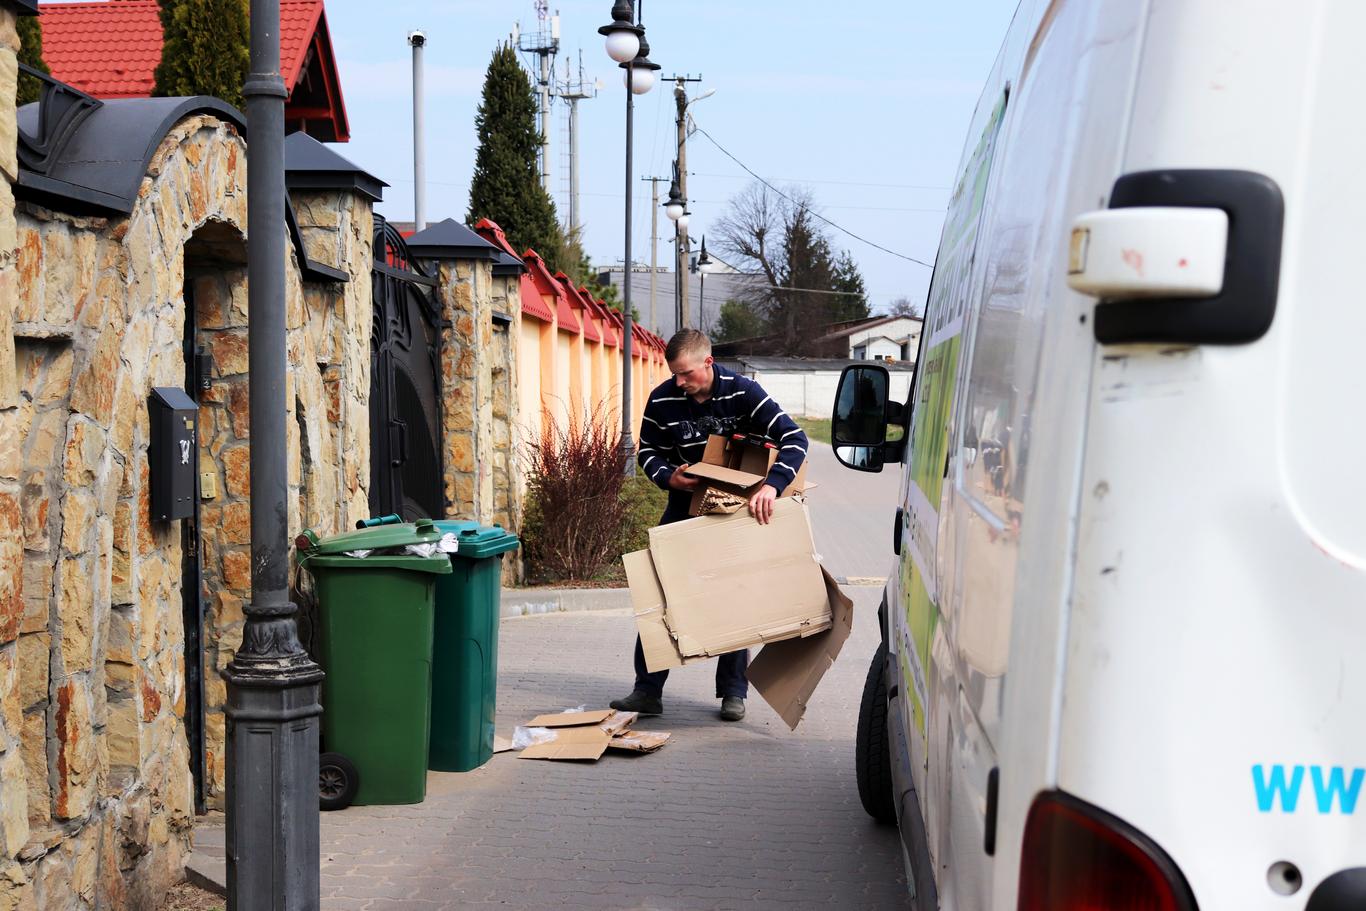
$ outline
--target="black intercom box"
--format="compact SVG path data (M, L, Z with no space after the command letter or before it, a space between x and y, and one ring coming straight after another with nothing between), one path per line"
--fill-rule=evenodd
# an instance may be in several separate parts
M148 450L150 483L150 519L155 520L172 520L192 517L194 512L198 458L197 430L198 408L194 401L181 389L172 387L154 387L149 398L150 437Z

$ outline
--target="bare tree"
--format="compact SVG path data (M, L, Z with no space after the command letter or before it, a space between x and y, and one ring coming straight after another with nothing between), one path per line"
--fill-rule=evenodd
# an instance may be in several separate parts
M790 188L780 193L766 185L755 181L734 197L714 231L723 254L742 270L761 276L764 282L748 290L744 303L762 318L772 336L771 353L791 355L819 354L812 345L837 315L837 301L838 268L835 253L814 212L815 202L809 190L800 187Z
M924 314L924 303L914 303L910 298L902 296L895 299L891 302L888 311L890 315L922 319Z

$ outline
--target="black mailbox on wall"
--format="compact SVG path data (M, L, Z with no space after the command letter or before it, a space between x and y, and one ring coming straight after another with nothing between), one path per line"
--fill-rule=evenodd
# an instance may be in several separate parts
M182 389L171 387L154 387L149 398L150 438L148 452L150 481L149 510L151 520L174 520L193 517L196 492L196 474L198 459L196 430L198 417L198 406Z

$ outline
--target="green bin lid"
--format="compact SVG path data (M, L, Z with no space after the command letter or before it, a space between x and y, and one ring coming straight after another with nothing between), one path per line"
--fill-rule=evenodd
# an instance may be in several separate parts
M495 556L519 548L519 538L497 525L491 526L480 526L477 522L466 520L439 520L435 524L442 533L455 533L460 547L454 556L475 559Z
M443 533L432 519L422 518L413 523L387 524L353 531L320 540L312 530L306 530L296 540L301 559L314 557L342 555L347 552L362 550L375 550L404 547L411 544L430 543L438 541Z

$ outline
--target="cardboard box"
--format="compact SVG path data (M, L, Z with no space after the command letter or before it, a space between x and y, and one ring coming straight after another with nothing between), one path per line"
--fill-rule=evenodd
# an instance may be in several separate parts
M685 474L703 481L694 492L689 507L689 515L695 517L705 515L708 511L704 503L708 498L708 493L733 495L747 501L762 485L777 458L779 450L720 435L710 435L701 461L688 467ZM786 497L800 494L807 490L805 460L793 480L784 490L781 496Z
M796 727L818 682L836 658L852 627L852 603L819 564L804 500L786 497L776 502L772 522L762 526L745 512L691 519L650 530L650 548L623 556L647 668L654 671L677 667L748 647L764 646L750 665L749 679L759 693L792 728Z

